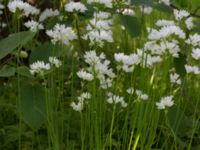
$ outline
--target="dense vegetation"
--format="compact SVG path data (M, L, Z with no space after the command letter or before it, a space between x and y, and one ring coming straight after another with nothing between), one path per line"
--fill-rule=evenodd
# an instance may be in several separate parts
M74 2L67 0L30 0L26 1L18 0L0 0L0 150L114 150L200 150L200 0L82 0Z

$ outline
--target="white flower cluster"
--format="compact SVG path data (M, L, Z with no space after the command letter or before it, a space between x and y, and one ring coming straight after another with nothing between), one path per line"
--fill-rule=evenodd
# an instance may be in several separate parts
M50 64L48 63L46 64L42 61L38 61L34 62L34 63L30 65L30 73L33 75L38 74L42 76L44 75L44 71L46 70L50 70Z
M194 48L192 51L192 56L195 60L199 60L200 58L200 48Z
M180 76L176 73L171 73L170 76L170 82L176 84L180 85L181 83Z
M186 41L187 44L192 44L190 45L197 47L195 46L199 46L200 48L200 35L196 33L194 35L190 35L189 37Z
M123 53L115 53L114 56L115 60L119 63L122 63L122 67L120 67L124 70L122 71L129 72L133 72L135 65L138 65L140 63L141 59L141 57L139 55L135 54L126 55Z
M111 94L113 93L108 93L108 99L106 101L110 104L121 104L122 107L127 107L128 104L124 101L124 98L116 95Z
M47 8L40 14L39 21L40 22L42 22L48 18L52 17L57 16L59 15L59 11L57 10L58 9L54 10L51 8Z
M87 9L85 5L80 2L70 2L66 4L65 7L65 11L70 12L79 12L84 13Z
M148 96L145 92L144 94L141 90L135 90L135 89L131 87L132 88L129 88L127 89L127 93L132 95L133 94L135 93L137 95L138 99L144 100L148 100Z
M152 10L153 10L152 7L145 6L141 6L140 9L141 12L148 15L151 14Z
M86 1L90 4L93 3L97 3L102 4L109 8L112 8L113 7L112 2L112 0L88 0Z
M23 12L25 16L29 16L30 14L33 15L38 15L40 11L38 11L40 10L32 6L28 3L26 2L21 1L23 0L12 0L14 1L10 1L7 6L8 6L9 10L14 13L18 10L22 11Z
M23 24L33 32L38 32L36 31L44 29L44 26L41 24L33 20L29 21L28 21L25 23Z
M52 66L56 66L54 67L59 68L62 64L60 60L59 60L55 57L51 56L50 58L49 56L49 63L45 63L44 61L37 61L30 65L30 73L33 75L37 74L41 76L43 76L45 72L46 71L50 70Z
M125 8L122 12L123 15L134 16L135 16L135 12L131 9L129 8Z
M166 109L164 108L169 107L173 106L174 102L172 98L174 97L172 96L168 96L161 98L160 102L156 102L156 105L158 109Z
M52 41L53 44L57 43L55 42L60 42L65 45L69 45L71 40L77 39L77 36L71 27L65 27L65 25L56 24L53 29L54 30L48 30L47 29L46 34L52 38L53 38Z
M110 61L106 59L106 58L104 54L105 53L101 53L98 57L95 51L87 51L84 56L85 60L86 63L90 65L89 66L86 70L89 72L81 71L80 70L77 74L79 77L85 80L91 81L95 76L100 82L100 84L101 88L106 89L112 86L112 79L116 76L111 68L109 68Z
M3 12L2 10L6 7L4 5L0 3L0 15L4 13Z
M188 73L196 74L196 75L200 74L200 70L198 66L194 66L188 65L186 63L185 68L187 73L190 74Z
M187 11L183 10L180 10L174 9L174 13L175 19L179 21L183 19L184 18L188 17L190 15Z
M84 80L91 81L94 79L94 78L92 74L82 70L81 70L77 72L77 76L80 78Z
M83 93L76 99L78 99L78 103L77 104L74 102L73 101L70 105L73 109L74 110L80 112L83 110L84 105L84 101L87 100L91 99L91 94L87 92Z
M102 47L104 46L104 42L107 42L112 43L113 41L111 28L112 22L112 20L108 18L111 16L109 13L104 12L94 13L94 18L89 21L89 23L86 28L87 32L82 38L86 40L90 39L89 40L90 42L90 46L95 45L95 43L98 43L100 47Z

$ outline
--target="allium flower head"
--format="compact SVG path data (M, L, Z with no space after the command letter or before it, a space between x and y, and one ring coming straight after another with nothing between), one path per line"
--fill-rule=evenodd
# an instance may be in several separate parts
M77 39L77 35L75 33L72 29L71 27L65 27L65 25L56 24L53 29L54 30L48 30L47 29L46 34L52 38L52 43L55 44L57 42L61 42L62 44L69 45L71 40Z
M173 96L168 96L161 98L160 102L157 102L156 105L158 109L166 109L164 108L169 107L173 106L174 102L173 99L172 101Z
M93 75L89 73L85 72L87 71L80 70L82 71L78 71L77 74L78 77L84 80L90 81L94 79Z
M58 59L55 57L51 57L53 56L49 57L49 61L51 65L53 65L57 68L59 68L62 64L62 62Z
M41 14L39 18L39 21L42 22L48 18L51 17L58 16L59 15L59 11L56 9L57 10L53 10L52 8L48 8L44 10Z
M23 0L12 0L14 1L10 1L8 4L8 7L11 12L15 13L17 10L17 9L23 12L25 16L29 16L30 14L34 15L38 15L40 11L38 11L40 10L32 6L28 3L26 2L21 1Z
M70 12L79 12L84 13L87 9L85 5L80 2L70 2L66 4L65 7L65 11Z
M33 20L26 22L24 25L28 28L33 32L38 32L36 31L40 30L44 29L44 26L41 24Z
M50 64L48 63L46 64L42 61L38 61L34 62L34 63L30 65L30 73L33 75L38 74L42 76L44 75L44 71L46 70L50 70Z
M93 3L97 3L102 4L109 8L112 8L112 0L88 0L86 1L90 4Z

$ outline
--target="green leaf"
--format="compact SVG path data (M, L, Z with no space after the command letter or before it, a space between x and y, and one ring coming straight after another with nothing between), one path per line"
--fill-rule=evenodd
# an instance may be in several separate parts
M129 34L133 37L137 37L140 36L141 32L141 22L137 17L125 15L119 15L121 22L122 26L123 24Z
M33 129L36 130L46 121L46 115L45 90L42 86L34 86L25 81L21 81L20 84L20 104L19 109L20 109L23 120Z
M34 77L30 74L29 68L25 66L19 66L21 67L17 68L17 73L23 76L29 77L32 78Z
M166 5L162 3L157 4L153 5L153 9L154 8L160 11L168 13L172 13L173 11L173 9L169 6Z
M28 31L23 31L25 32L20 32L9 35L8 37L0 41L0 59L1 59L10 53L16 48L21 45L24 45L34 37L35 33Z
M49 55L50 56L61 56L63 51L63 48L60 47L62 46L54 45L51 43L46 43L44 44L39 46L35 48L31 51L31 56L30 54L29 62L30 64L34 62L39 60L42 61L48 62Z
M14 75L16 70L15 67L8 65L4 65L0 71L0 77L9 77Z

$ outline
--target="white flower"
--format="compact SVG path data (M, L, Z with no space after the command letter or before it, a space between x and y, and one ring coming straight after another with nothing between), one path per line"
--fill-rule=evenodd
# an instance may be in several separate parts
M135 92L134 88L130 87L132 88L129 88L125 91L129 94L134 94L134 90Z
M53 56L49 57L49 61L51 65L53 65L57 68L59 68L62 64L62 62L58 59L55 57L51 57Z
M192 57L197 60L199 60L200 58L200 48L195 48L197 49L193 49L192 52Z
M29 3L21 1L22 0L14 0L12 1L11 1L8 3L8 7L11 12L15 13L17 9L18 10L23 11L23 12L25 16L29 16L30 14L34 15L38 15L39 13L39 9L36 8L30 5Z
M52 41L53 44L57 43L55 42L60 42L66 45L69 45L71 40L77 39L77 35L74 32L71 27L65 27L65 25L56 24L53 29L54 30L48 30L47 29L46 34L52 38L53 38Z
M152 10L153 10L152 7L142 6L140 8L141 12L143 12L145 14L151 14Z
M188 17L190 15L187 11L183 10L178 10L174 9L174 13L175 19L180 21L181 20L184 18Z
M191 30L193 26L193 19L194 18L190 17L188 19L187 18L185 22L188 29Z
M41 24L33 20L29 21L28 21L25 23L23 24L33 32L38 32L36 31L44 29L44 26Z
M39 21L42 22L48 18L51 17L58 16L59 15L59 11L56 9L57 10L52 10L52 8L46 8L41 14L39 18Z
M172 35L176 35L181 39L185 39L186 36L183 30L179 27L174 25L169 25L171 26L163 26L160 30L152 29L149 34L148 37L151 40L159 40L165 38L166 38Z
M94 13L94 17L100 19L107 19L112 16L111 15L111 14L107 12L100 11L100 12L97 13L97 12Z
M77 98L78 100L77 104L74 102L73 102L69 105L76 111L81 112L82 111L84 106L84 102L86 99L90 99L91 98L91 94L86 92L84 93L83 93Z
M158 109L166 109L164 108L169 107L173 106L174 102L173 99L172 101L173 96L168 96L161 98L160 102L156 102L156 105Z
M160 3L164 3L164 4L169 6L170 4L170 0L159 0Z
M162 20L158 20L156 23L156 25L160 27L167 26L174 26L175 24L176 23L172 20L168 20L160 19Z
M170 81L171 83L175 83L179 85L181 84L180 76L176 73L171 73L170 76Z
M199 70L198 66L194 66L188 65L186 63L185 68L187 73L200 74L200 68Z
M127 8L123 10L122 14L125 15L131 16L135 16L135 12L131 9Z
M85 5L80 2L69 2L69 3L65 5L65 11L70 12L74 12L75 11L84 13L87 9Z
M80 71L78 71L77 74L78 77L84 80L90 81L94 79L93 75L82 70Z
M137 95L139 99L146 100L148 100L148 95L139 90L136 90L136 95Z
M111 104L114 104L112 103L116 104L120 103L122 107L127 107L127 104L124 100L124 98L116 95L112 95L111 97L110 95L106 101Z
M88 0L86 1L90 4L93 3L97 3L102 4L109 8L112 8L112 0Z
M30 72L32 75L39 74L43 76L44 75L44 71L46 70L50 70L50 64L48 63L46 64L42 61L38 61L34 62L34 63L30 65Z
M186 43L191 44L194 46L200 46L200 35L196 33L194 35L190 35L188 39L187 38Z

